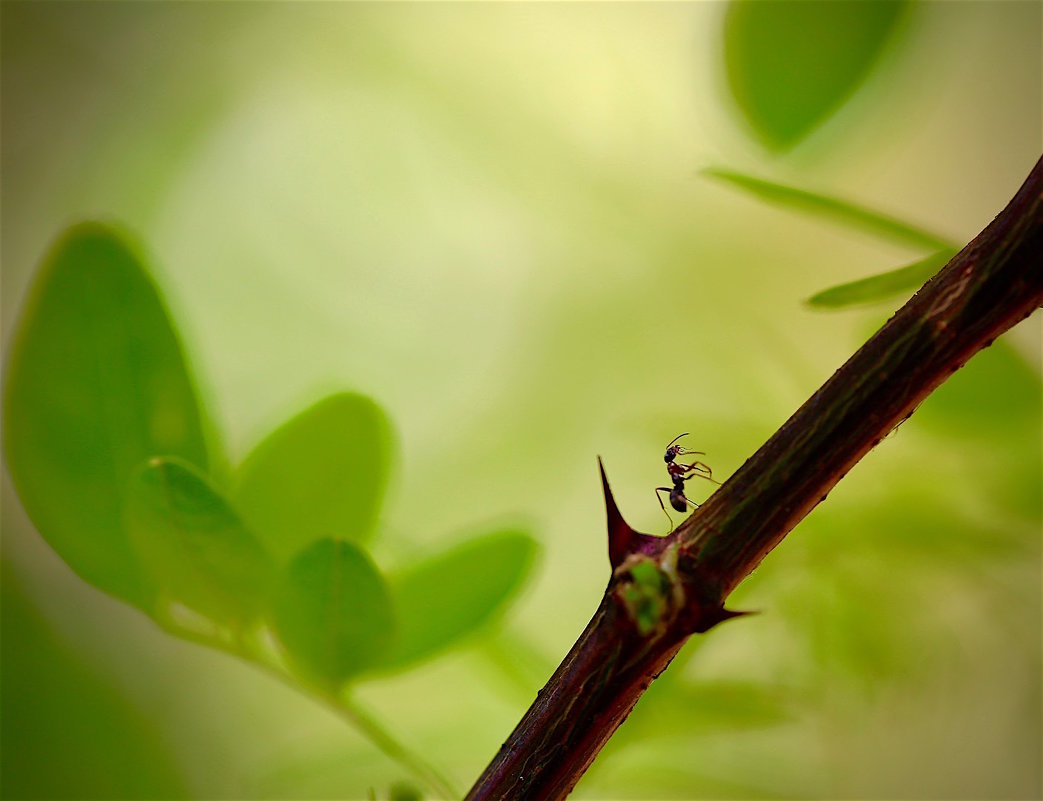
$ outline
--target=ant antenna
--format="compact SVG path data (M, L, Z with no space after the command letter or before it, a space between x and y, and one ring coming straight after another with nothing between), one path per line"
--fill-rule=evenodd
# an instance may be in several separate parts
M671 446L681 438L688 435L689 432L684 432L676 437L669 443L668 444L667 448L671 447Z

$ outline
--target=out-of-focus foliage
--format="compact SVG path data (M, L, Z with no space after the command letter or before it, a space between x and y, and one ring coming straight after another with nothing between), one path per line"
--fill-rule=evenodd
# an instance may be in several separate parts
M794 145L843 104L870 72L909 5L905 0L875 0L871 2L822 2L818 0L776 0L772 2L737 0L729 4L724 27L724 52L729 83L736 102L757 134L772 148L784 149Z
M120 688L112 686L75 653L55 642L54 634L34 608L5 561L2 576L2 638L4 646L3 679L0 689L3 711L0 726L3 769L0 786L3 797L13 799L157 799L186 797L187 789L171 754L164 746L156 727L127 699Z
M131 478L124 506L128 532L142 571L148 576L160 599L159 615L169 616L163 604L180 603L219 624L240 631L264 611L274 572L272 561L257 539L242 523L235 511L203 475L191 466L174 459L156 457L138 469Z
M178 456L205 469L209 462L196 396L179 343L158 294L141 267L139 258L113 229L97 224L87 223L70 229L49 251L36 278L11 349L4 393L4 452L21 500L39 531L74 570L93 585L147 610L152 608L156 588L139 570L122 521L122 497L131 472L147 458L158 455Z
M342 393L327 398L303 412L269 435L248 455L234 477L233 499L236 505L273 554L283 562L314 541L329 536L364 542L372 533L386 485L390 450L390 426L381 409L369 398L355 394Z
M398 631L394 646L378 664L380 668L400 669L435 653L491 620L501 612L504 602L520 587L531 567L535 556L534 543L529 535L516 531L502 531L471 539L448 550L389 574L388 579L398 622Z
M377 569L361 549L346 541L327 538L317 541L306 548L288 564L272 605L272 612L275 629L293 661L304 674L335 690L351 676L376 663L393 640L395 622L387 586Z
M294 425L301 408L351 387L377 399L395 434L368 457L381 494L345 531L340 514L310 518L308 531L255 531L219 449L207 448L208 466L180 452L145 452L126 466L128 474L157 455L199 470L197 506L223 495L282 571L327 537L364 550L388 586L395 636L438 622L445 639L399 672L378 662L349 677L350 698L464 787L477 776L588 620L608 576L595 456L603 455L624 516L641 530L661 532L665 522L651 489L663 482L661 446L686 429L720 478L736 468L889 314L895 301L836 315L809 314L801 299L969 241L1007 201L1039 154L1043 9L1033 3L906 4L888 35L866 26L864 72L831 69L822 39L802 47L802 33L768 36L750 63L792 58L795 44L821 60L823 75L774 87L805 120L799 143L792 125L767 136L729 89L725 34L730 4L6 4L3 9L2 296L8 387L17 371L17 336L41 253L69 221L102 215L126 222L155 255L152 266L214 421L235 465ZM1040 792L1040 320L1033 319L972 361L849 475L737 592L735 607L761 611L691 642L641 702L575 792L576 799L1038 797ZM85 664L156 732L183 792L193 797L368 797L415 778L324 708L232 659L176 641L72 575L22 513L17 470L8 451L3 503L3 556L47 627L47 644ZM522 516L537 521L545 554L535 581L497 627L467 611L486 636L466 636L437 605L396 600L396 581L456 552L459 532L481 519L491 542ZM30 797L50 776L10 785L8 732L58 726L51 712L7 701L32 696L32 671L6 669L28 634L9 627L5 610L2 794ZM241 639L264 647L277 667L308 661L278 641L267 613ZM454 603L483 587L481 570L431 585ZM30 763L70 776L79 768L73 748ZM330 434L331 453L280 446L279 455L312 451L313 464L340 464L345 444ZM726 164L747 198L699 175L707 164ZM173 603L174 625L208 623L201 610ZM118 725L99 713L94 742L116 742ZM863 4L819 4L837 15L882 14ZM880 235L871 208L914 237ZM230 647L240 614L215 627ZM26 437L5 412L5 439ZM331 489L312 482L320 508ZM306 513L277 507L272 520ZM773 195L786 214L756 201Z
M938 250L930 255L905 266L866 278L844 283L815 293L807 301L810 306L821 308L841 308L890 300L904 293L910 294L948 262L957 251L957 246L945 239L908 223L845 201L743 174L730 169L717 167L704 170L703 174L737 187L770 204L842 224L851 228L897 244Z
M840 308L892 299L904 293L908 294L921 286L950 260L956 253L951 250L943 250L904 266L890 271L825 289L811 296L807 301L810 306L826 308Z
M745 174L728 168L713 167L702 170L702 174L745 191L762 201L793 211L835 222L897 244L930 249L947 249L955 247L949 240L915 226L906 221L874 211L850 202Z
M380 506L390 459L390 426L380 407L366 396L342 393L325 398L271 434L250 454L235 475L234 506L209 477L201 416L171 322L141 263L113 229L85 222L65 232L46 258L20 329L7 382L5 410L5 456L36 525L59 555L93 585L144 610L171 633L227 650L278 671L279 658L255 634L263 616L271 625L303 687L316 689L335 706L346 681L375 665L398 668L420 661L481 626L516 594L529 571L536 544L523 532L496 533L419 567L397 580L395 600L374 561L358 545L326 534L346 532L358 540L370 532ZM397 637L401 610L404 634Z
M423 796L419 789L407 782L397 782L391 785L389 792L389 801L422 801Z

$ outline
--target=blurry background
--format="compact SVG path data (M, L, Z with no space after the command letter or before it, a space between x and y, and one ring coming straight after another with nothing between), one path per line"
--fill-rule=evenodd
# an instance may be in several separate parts
M730 93L722 52L726 4L5 4L2 8L2 305L5 346L39 257L64 225L89 216L122 221L143 241L232 459L240 459L265 432L329 390L353 389L375 397L396 426L397 456L374 555L386 563L503 520L527 524L544 546L534 578L496 631L408 674L360 685L359 696L405 739L465 788L477 777L592 614L608 575L596 454L602 456L624 515L638 530L667 531L652 488L663 484L662 448L682 430L722 478L734 471L901 302L825 314L802 303L819 289L899 266L923 255L818 219L771 207L699 173L719 165L856 201L965 243L1005 205L1039 155L1041 138L1041 7L1035 3L932 3L909 7L862 87L835 115L786 148L766 139ZM576 798L1038 797L1040 793L1040 319L1037 315L970 364L854 470L738 591L734 606L764 611L692 644L645 699L574 793ZM147 618L81 582L33 531L6 476L3 488L3 795L13 797L67 795L55 775L76 775L83 796L242 798L381 797L407 774L324 709L231 658L164 636Z

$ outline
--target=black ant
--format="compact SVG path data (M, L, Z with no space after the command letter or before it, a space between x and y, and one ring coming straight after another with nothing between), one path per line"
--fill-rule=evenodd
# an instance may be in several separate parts
M688 498L684 492L685 481L695 477L703 478L716 484L720 484L712 476L712 469L702 461L695 460L687 464L674 461L678 455L705 455L705 452L689 450L675 443L689 432L685 432L677 436L668 444L664 458L673 487L656 487L656 496L672 527L672 521L663 503L661 492L667 492L670 504L677 512L685 513L689 505L698 509L698 504Z

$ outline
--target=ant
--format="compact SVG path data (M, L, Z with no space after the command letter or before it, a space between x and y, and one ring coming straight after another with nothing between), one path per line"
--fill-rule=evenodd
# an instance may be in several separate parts
M712 476L712 469L702 461L695 460L687 464L674 461L678 455L705 455L705 452L689 450L680 445L674 444L689 433L684 432L669 443L665 452L664 459L673 487L656 487L656 496L672 527L672 520L663 503L661 492L667 492L670 504L676 511L683 513L687 511L689 505L696 509L698 504L686 497L684 487L686 481L695 477L703 478L716 484L720 484Z

